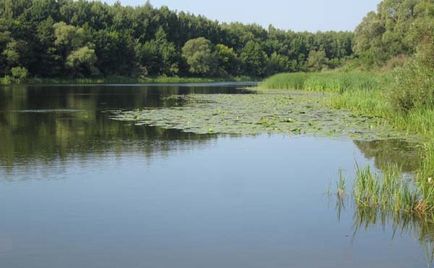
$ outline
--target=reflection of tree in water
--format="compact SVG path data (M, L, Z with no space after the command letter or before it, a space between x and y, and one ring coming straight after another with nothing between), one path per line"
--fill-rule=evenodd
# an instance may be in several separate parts
M48 165L55 161L63 161L73 158L86 159L90 156L96 156L111 153L139 152L147 156L158 152L163 154L181 148L191 148L205 143L215 136L209 135L196 135L175 130L167 130L155 127L134 126L121 122L109 120L107 115L102 111L112 109L132 109L136 108L181 105L178 99L165 98L173 94L187 94L193 92L211 93L215 91L226 91L230 89L162 87L157 88L137 87L85 87L32 87L4 88L0 89L0 166L9 171L18 165L36 163Z
M354 141L357 147L359 148L366 158L370 159L374 159L375 165L378 168L382 170L391 165L397 165L401 167L403 172L411 172L417 170L421 163L420 148L414 143L410 143L402 140L398 140L394 139L394 140L363 141Z
M196 135L175 130L169 130L153 127L133 126L114 121L103 120L89 121L75 120L64 114L61 118L51 118L31 128L18 128L10 129L0 123L0 164L7 167L12 167L18 164L41 160L48 162L52 160L66 160L71 157L80 157L84 159L89 155L97 156L110 152L118 153L139 152L147 156L157 152L164 153L185 146L193 147L204 143L212 137L208 135ZM54 115L46 115L50 117L58 117Z

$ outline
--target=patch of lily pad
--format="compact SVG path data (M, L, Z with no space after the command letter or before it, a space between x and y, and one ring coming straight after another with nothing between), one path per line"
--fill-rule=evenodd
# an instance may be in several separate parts
M325 100L330 97L328 94L296 91L261 91L256 94L208 94L176 95L169 98L181 101L184 105L180 106L157 108L147 108L131 111L112 111L112 119L122 121L131 122L137 125L143 125L156 126L169 129L175 129L198 134L231 134L235 135L280 134L331 136L345 136L362 140L374 140L379 139L402 138L403 134L387 126L381 118L359 115L355 115L348 111L331 109L324 104Z

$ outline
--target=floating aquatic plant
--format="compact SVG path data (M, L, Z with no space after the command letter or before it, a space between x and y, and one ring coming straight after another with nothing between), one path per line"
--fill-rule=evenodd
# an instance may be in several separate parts
M112 119L122 121L131 122L137 125L148 125L176 129L199 134L213 133L218 134L237 134L252 135L265 133L278 134L292 134L297 135L301 134L331 136L347 136L359 139L376 139L399 138L402 134L384 125L382 119L371 116L355 115L347 111L328 108L323 102L327 97L323 94L308 92L280 91L267 91L256 94L225 94L176 96L171 98L181 97L185 105L172 107L126 111L118 111L113 113Z

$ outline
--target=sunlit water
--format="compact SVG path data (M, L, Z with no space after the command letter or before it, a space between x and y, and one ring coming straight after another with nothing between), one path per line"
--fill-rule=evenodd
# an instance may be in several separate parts
M371 165L379 169L387 162L401 163L408 172L417 166L411 147L398 141L366 142L328 138L269 135L237 137L210 135L196 135L151 127L135 126L108 119L107 110L182 105L163 98L175 94L247 93L228 84L217 86L204 85L200 87L108 86L23 87L0 90L0 267L49 267L163 267L387 267L430 267L429 244L420 243L417 230L405 229L396 231L391 224L368 224L367 228L355 226L354 210L351 204L339 212L333 193L340 169L349 177L353 176L355 165Z

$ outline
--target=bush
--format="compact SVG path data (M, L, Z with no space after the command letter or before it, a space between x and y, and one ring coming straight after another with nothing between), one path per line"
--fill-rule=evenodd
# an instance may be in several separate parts
M7 75L2 78L0 78L0 84L3 85L8 85L12 84L12 78L9 76Z
M390 91L389 98L393 107L398 111L406 113L415 108L434 108L434 70L415 60L411 60L401 68L397 68L394 72L394 78L395 78Z
M22 67L15 67L11 69L11 74L14 81L19 83L20 82L24 81L28 76L28 72L26 68Z

